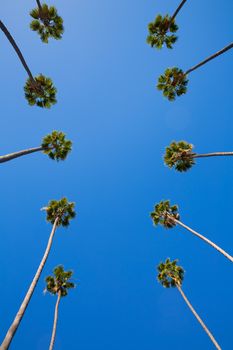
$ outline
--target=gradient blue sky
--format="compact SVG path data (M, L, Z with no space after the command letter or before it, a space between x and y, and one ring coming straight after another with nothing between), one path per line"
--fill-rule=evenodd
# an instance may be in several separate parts
M64 131L74 144L73 151L65 163L55 163L42 154L35 154L1 165L1 248L0 261L2 281L0 305L1 339L5 334L23 298L44 251L51 228L40 209L51 199L60 199L63 195L76 202L78 216L67 229L58 229L47 264L25 316L11 346L12 350L30 349L47 350L52 327L55 298L49 295L43 295L44 279L57 264L64 264L65 268L74 270L77 287L61 304L55 350L86 350L124 350L213 349L212 344L184 303L177 290L166 290L157 283L155 266L166 257L178 258L186 271L183 288L188 297L214 334L224 350L231 350L233 341L232 327L233 289L231 263L211 248L180 228L169 231L153 227L149 214L156 202L166 198L179 205L182 220L233 254L232 216L232 159L200 159L195 167L184 175L164 167L162 157L165 147L173 140L184 139L194 144L196 152L232 151L232 87L232 52L227 53L190 75L190 82L187 95L170 104L155 88L157 78L167 67L176 66L186 69L232 41L232 1L188 1L176 20L180 26L179 39L173 51L155 51L146 44L147 24L159 13L172 13L179 1L84 0L54 2L65 22L65 32L63 40L46 45L41 43L37 35L29 30L29 10L34 7L35 1L3 2L1 9L1 18L14 36L34 74L42 73L52 77L58 90L58 104L49 110L29 107L22 93L26 75L15 53L1 32L1 42L1 154L39 145L43 136L55 129Z

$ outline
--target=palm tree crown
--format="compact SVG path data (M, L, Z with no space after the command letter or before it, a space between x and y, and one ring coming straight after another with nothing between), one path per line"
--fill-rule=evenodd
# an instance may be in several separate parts
M168 15L164 16L158 15L153 22L149 23L148 26L149 35L147 37L147 43L152 47L154 47L160 50L163 46L165 44L167 48L172 49L172 45L177 41L177 36L172 33L175 33L178 29L178 27L173 18ZM173 34L169 35L168 34L169 32Z
M75 284L69 281L73 274L73 272L71 271L64 271L64 267L62 265L58 265L53 271L54 276L48 276L46 279L46 291L54 295L55 295L59 292L60 292L62 298L68 294L68 290L72 288L75 288Z
M192 72L224 53L233 48L233 43L231 43L219 51L213 54L194 66L184 72L182 69L175 67L166 69L163 75L159 76L157 87L158 89L163 91L163 95L171 101L175 101L176 97L186 93L187 91L187 87L188 81L187 76Z
M53 131L52 133L44 137L42 141L41 147L44 149L43 152L48 155L51 159L59 161L60 160L65 160L69 152L71 151L72 147L72 143L70 140L66 140L66 135L62 132L57 131Z
M178 211L178 206L176 205L171 206L169 200L165 200L167 201L162 201L159 203L155 205L154 210L150 215L153 221L155 226L159 225L160 224L166 228L172 228L177 225L176 224L175 220L179 220L180 217Z
M41 74L32 79L30 78L27 79L24 89L25 93L25 97L31 106L36 105L43 108L49 108L54 104L57 102L56 97L56 93L57 91L51 79Z
M176 67L172 67L174 68L167 68L164 73L164 74L159 77L157 87L159 90L163 91L163 95L170 101L176 100L176 96L179 96L186 93L187 89L188 79L187 81L186 75L182 70Z
M184 272L183 268L177 265L178 260L175 260L171 261L170 258L167 258L164 263L160 263L157 268L158 272L158 280L165 288L176 287L178 284L179 286L182 284L184 277Z
M164 157L164 161L166 165L170 168L174 167L177 171L184 172L191 168L195 163L193 156L196 154L192 152L193 148L193 145L188 143L185 141L180 141L178 142L172 142L167 148L166 146L166 151Z
M63 198L60 200L52 200L49 202L47 207L42 208L46 210L47 214L47 219L50 223L54 224L55 220L58 218L57 222L57 226L63 225L61 226L65 227L69 226L69 224L70 220L74 218L76 214L74 210L75 204L74 202L68 202L67 198Z
M57 9L53 6L49 7L47 4L43 4L39 7L41 8L36 8L31 11L30 14L34 19L31 23L30 26L31 29L39 34L41 39L43 43L48 43L48 39L51 37L57 40L62 38L62 35L64 31L63 20L57 13Z
M181 141L177 142L173 141L167 148L166 146L166 151L164 157L164 161L167 166L171 168L173 168L174 167L177 171L184 172L188 170L195 164L196 164L195 159L198 158L226 156L233 156L233 152L232 151L228 152L225 151L221 152L215 152L198 154L194 152L193 151L194 146L191 144L185 141Z

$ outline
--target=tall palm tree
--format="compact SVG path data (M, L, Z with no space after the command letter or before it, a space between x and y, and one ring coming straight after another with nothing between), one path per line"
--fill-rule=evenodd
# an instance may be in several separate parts
M188 306L211 340L216 348L219 350L221 350L221 348L217 342L212 334L204 323L191 304L183 291L181 287L184 277L184 271L182 267L178 265L177 264L178 260L175 260L171 261L168 257L164 263L160 263L157 268L158 272L158 280L162 285L163 287L167 288L176 287L179 291L184 300Z
M45 252L30 286L22 303L1 345L0 350L6 350L8 349L24 315L31 298L38 282L41 274L46 262L50 252L52 244L56 229L60 226L67 227L71 219L75 218L75 213L74 208L75 204L73 202L69 202L65 197L60 200L51 200L47 207L43 208L47 213L47 220L53 225L52 229Z
M184 172L191 168L195 163L195 159L198 158L210 157L217 156L233 156L233 152L217 152L201 154L194 153L193 150L194 146L191 144L185 141L181 141L177 142L173 141L167 148L166 146L166 151L164 157L164 161L166 165L170 168L174 167L177 171Z
M73 274L73 272L71 271L64 271L64 266L60 265L53 270L54 276L48 276L46 279L46 291L47 291L53 295L57 295L57 301L55 307L54 318L53 329L50 344L49 350L52 350L54 346L55 339L57 326L58 315L58 311L61 298L67 296L68 292L68 290L75 287L74 283L69 281Z
M40 146L33 148L31 148L13 153L2 156L0 156L0 163L6 162L19 157L32 153L36 152L41 151L49 156L51 159L59 161L60 160L65 160L69 152L71 151L72 147L72 143L71 141L66 139L66 135L62 132L57 131L53 131L52 133L44 137Z
M163 95L170 101L176 100L176 97L186 93L187 91L187 87L188 81L187 77L190 73L194 71L208 62L221 55L229 50L233 48L233 43L231 43L225 47L221 50L215 53L209 57L205 59L196 65L189 69L184 72L183 70L177 67L169 68L165 70L164 74L159 77L157 86L158 90L163 91Z
M37 76L33 77L33 76L21 52L14 39L2 21L0 19L0 28L6 36L9 41L17 54L21 62L29 77L26 82L24 89L25 93L25 97L30 105L36 105L43 108L49 108L56 103L56 93L57 91L51 79L41 74Z
M157 16L154 21L148 24L148 28L149 34L147 37L147 43L152 47L154 47L158 49L161 49L164 45L165 44L167 48L172 49L172 45L176 42L178 38L174 33L176 33L178 29L178 25L175 23L175 19L177 15L187 0L182 0L172 16L166 15L167 16L157 15Z
M41 4L39 0L36 0L37 4L38 7L34 9L30 12L30 16L34 19L33 20L30 24L30 28L38 33L43 43L48 43L48 39L51 37L57 40L62 38L62 35L64 31L63 20L58 14L56 8L53 6L50 7L46 4Z
M155 226L161 225L166 228L172 228L178 225L184 228L210 245L222 254L228 259L232 262L233 262L233 257L221 248L211 241L204 236L195 231L180 221L180 216L178 210L178 206L176 205L170 205L170 200L165 200L167 201L162 201L154 206L154 211L150 213L152 219Z

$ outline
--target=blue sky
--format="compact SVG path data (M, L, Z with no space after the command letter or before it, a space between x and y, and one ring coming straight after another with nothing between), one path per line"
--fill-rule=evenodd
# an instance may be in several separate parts
M62 41L42 44L36 34L28 29L29 19L28 12L36 3L26 0L19 3L3 2L1 17L20 47L34 75L41 73L52 77L58 90L58 103L50 111L28 106L23 94L23 87L27 77L11 46L1 32L1 136L0 145L2 154L40 145L42 137L55 129L64 131L73 142L73 152L64 163L55 163L42 154L34 154L1 165L1 249L0 260L2 283L0 304L1 334L2 339L25 294L44 251L51 228L40 209L51 199L60 199L63 195L76 202L77 216L68 229L57 230L51 254L26 314L11 346L12 350L26 349L45 350L48 346L52 327L55 298L49 295L43 295L44 279L58 263L74 270L77 286L61 304L55 349L86 350L145 349L213 349L212 344L184 303L177 290L166 290L156 282L155 266L167 257L178 258L186 271L183 289L224 350L232 350L232 265L225 258L181 228L176 228L170 231L153 227L149 214L156 202L166 198L179 205L182 221L206 236L233 255L233 241L231 219L233 187L232 182L232 160L223 158L201 159L192 170L184 174L177 173L164 167L162 157L165 148L171 141L184 139L194 144L196 152L232 151L232 52L228 52L190 75L189 92L172 103L168 102L155 87L157 77L168 67L177 66L187 69L232 41L232 1L188 1L178 16L179 39L173 50L155 51L146 44L147 24L159 13L172 13L179 3L175 1L128 1L86 0L65 2L58 0L54 3L64 19L65 33Z

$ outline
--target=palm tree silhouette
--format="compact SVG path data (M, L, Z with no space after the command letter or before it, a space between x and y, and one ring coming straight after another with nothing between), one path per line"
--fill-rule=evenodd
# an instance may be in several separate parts
M191 68L185 71L185 72L181 69L177 67L167 68L164 73L159 77L157 86L158 90L162 91L164 96L170 101L175 101L176 97L186 93L187 91L187 86L188 82L187 75L194 71L208 62L221 55L229 50L233 48L233 43L231 43L225 47L221 50L212 55Z
M232 262L233 262L233 257L221 248L211 241L204 236L195 231L180 221L180 216L178 212L178 206L176 205L170 205L170 200L165 200L167 201L162 201L159 203L155 205L154 210L150 215L152 219L155 226L161 225L166 228L172 228L179 224L181 226L210 245L222 254L228 259Z
M56 8L53 6L50 7L46 4L41 4L39 0L36 0L37 4L38 7L34 9L30 12L30 15L33 19L31 23L30 24L30 28L38 33L43 43L48 43L48 38L53 38L57 40L62 38L62 35L64 31L63 20L58 14Z
M168 288L174 287L177 288L187 305L196 318L203 328L213 343L215 347L219 350L221 350L221 348L210 331L209 330L200 317L197 313L181 288L184 277L184 271L182 267L178 265L177 264L178 260L175 260L171 261L168 257L163 264L163 261L159 264L157 268L158 272L158 280L162 285L163 287Z
M177 36L173 34L176 33L178 29L178 25L175 23L175 19L177 15L187 0L183 0L177 8L172 16L166 15L167 16L157 15L157 16L154 21L148 24L148 28L149 34L147 37L147 43L152 47L154 47L158 49L161 49L164 45L165 44L167 48L172 49L172 45L178 40Z
M174 167L177 171L182 172L184 172L191 168L195 163L195 159L198 158L210 157L219 156L233 156L233 152L217 152L201 154L194 153L193 150L194 146L191 144L185 141L181 141L177 142L173 141L167 148L166 146L166 151L164 157L164 161L166 165L170 168Z
M60 160L65 160L67 156L71 151L72 147L72 143L71 141L66 139L66 135L62 132L57 131L53 131L52 133L44 137L40 146L23 150L9 154L1 156L0 157L0 163L6 162L19 157L40 151L48 155L51 159L59 161Z
M64 271L64 266L60 265L53 270L54 276L48 276L46 279L46 291L47 291L53 295L57 295L57 301L55 307L54 318L53 329L50 344L49 350L52 350L54 346L55 339L57 326L58 314L59 306L61 298L67 296L68 292L68 290L75 287L74 283L69 281L73 274L73 272L71 271Z
M43 208L47 214L47 221L53 224L52 230L49 238L45 252L34 277L23 301L1 345L0 350L7 350L9 347L17 330L24 315L31 298L38 282L46 262L50 252L52 246L53 240L57 227L61 226L65 227L69 226L70 220L76 216L74 209L75 204L73 202L69 202L65 197L60 200L51 200L48 205L48 206Z
M51 79L41 74L37 76L33 77L33 76L21 52L14 39L2 21L0 19L0 28L3 32L11 44L18 56L21 62L29 77L26 82L24 89L25 93L25 97L31 106L36 105L43 108L49 108L56 103L56 93L57 91Z

